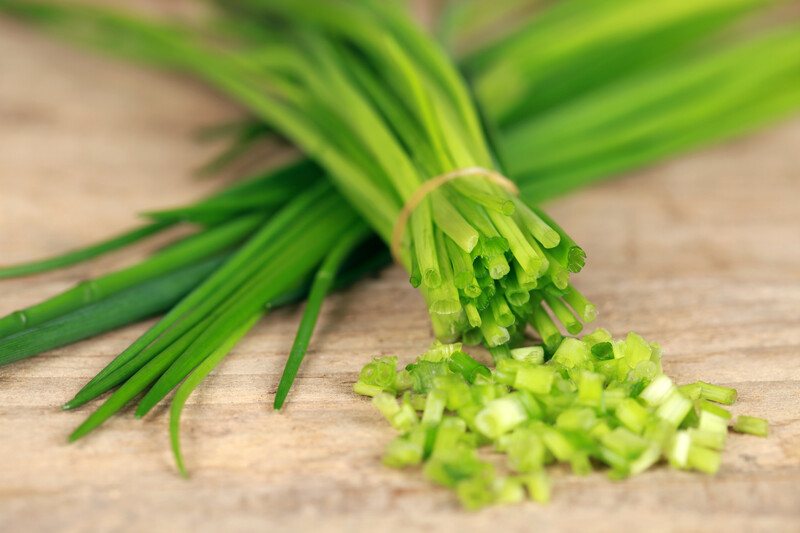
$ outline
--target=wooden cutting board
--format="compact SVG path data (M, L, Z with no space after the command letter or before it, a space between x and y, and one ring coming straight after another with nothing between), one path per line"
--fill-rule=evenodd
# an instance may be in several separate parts
M385 531L659 530L800 531L800 119L762 133L579 192L547 207L588 250L589 263L577 282L600 308L600 324L621 335L631 329L664 345L666 371L681 383L701 379L737 387L741 398L733 411L767 417L772 422L769 439L732 435L717 477L658 469L623 483L610 482L602 473L580 478L557 472L553 501L548 507L531 503L465 514L448 491L431 486L418 471L394 471L381 466L380 455L392 432L367 402L350 391L359 368L375 354L398 354L404 363L426 348L432 337L422 302L396 267L327 300L310 352L284 413L272 412L271 401L301 309L280 310L264 320L192 397L184 416L184 445L191 481L177 477L168 448L166 414L162 408L140 422L127 412L81 442L68 446L66 436L90 410L63 413L58 406L144 330L145 325L130 327L0 369L0 531ZM219 181L198 181L192 174L214 150L193 140L195 130L238 115L238 111L213 93L189 81L74 50L7 21L0 21L0 264L23 261L75 248L132 226L137 211L189 201L219 186ZM0 313L4 314L56 293L87 277L128 264L154 248L153 244L58 273L0 283Z

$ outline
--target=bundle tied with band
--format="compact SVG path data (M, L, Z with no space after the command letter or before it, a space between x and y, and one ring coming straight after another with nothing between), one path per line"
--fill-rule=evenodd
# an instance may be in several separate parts
M521 341L530 324L548 349L554 350L562 338L562 329L574 335L581 331L583 323L595 319L595 307L570 284L570 274L583 268L585 253L572 239L542 211L526 204L519 196L519 190L514 182L497 172L480 166L471 166L450 171L426 180L408 197L393 226L390 245L392 254L396 261L410 268L412 286L420 288L427 302L436 335L442 341L452 341L460 338L467 344L485 344L497 354L507 354L508 345ZM430 250L414 241L421 237L433 240L435 245ZM425 227L426 219L432 222L429 228Z

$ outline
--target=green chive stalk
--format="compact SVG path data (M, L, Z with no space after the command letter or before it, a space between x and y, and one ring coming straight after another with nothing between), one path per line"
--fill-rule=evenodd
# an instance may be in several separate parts
M92 304L80 308L38 325L30 327L0 339L0 366L4 365L132 323L158 314L176 303L221 264L225 257L213 257L178 269L161 276L142 282Z
M656 5L636 0L566 0L541 11L525 25L487 46L468 55L463 60L464 69L472 74L478 96L487 114L502 128L509 127L615 82L619 77L650 70L678 56L685 60L696 42L709 42L709 36L752 13L778 2L767 0L710 0L702 2L660 2Z

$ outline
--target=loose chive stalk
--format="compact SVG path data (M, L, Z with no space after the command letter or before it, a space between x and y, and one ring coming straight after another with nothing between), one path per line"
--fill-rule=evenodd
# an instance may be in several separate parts
M223 258L215 257L196 264L184 267L154 279L149 280L117 293L96 303L83 307L54 319L21 331L0 340L0 366L7 364L114 329L121 326L144 319L159 313L168 308L196 286L222 262Z
M279 383L274 401L274 409L279 410L282 406L291 387L307 350L323 301L333 284L336 275L347 256L366 236L367 232L366 228L358 226L353 231L345 236L328 255L320 268L317 272L308 297L304 313L290 353L288 357Z
M238 243L254 230L263 219L260 215L236 219L227 224L190 237L136 265L98 278L80 283L73 288L57 296L43 302L0 319L0 338L13 334L27 327L32 327L95 302L140 283L220 252Z
M165 230L174 224L173 222L155 222L139 228L129 231L96 244L58 256L28 263L10 266L0 267L0 279L18 277L41 273L74 265L126 247Z
M234 332L207 358L188 376L177 390L171 404L169 426L171 445L176 466L180 474L184 477L188 477L188 472L185 467L180 440L180 422L183 409L188 398L196 388L221 362L241 339L258 321L262 317L262 313L258 313Z

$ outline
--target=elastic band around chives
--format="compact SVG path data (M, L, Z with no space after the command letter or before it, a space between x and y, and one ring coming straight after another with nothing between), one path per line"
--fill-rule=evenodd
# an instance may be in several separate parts
M517 185L508 178L495 171L481 167L473 166L454 170L437 176L422 183L420 187L412 194L401 210L393 227L390 251L394 259L399 263L402 239L410 216L419 204L432 192L448 182L461 178L471 176L484 176L518 197L519 191Z

